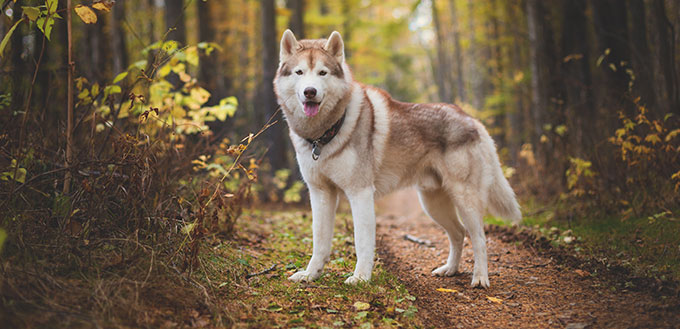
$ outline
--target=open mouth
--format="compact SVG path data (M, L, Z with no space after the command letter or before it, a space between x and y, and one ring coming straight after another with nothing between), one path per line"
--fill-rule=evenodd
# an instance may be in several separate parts
M304 103L304 110L305 114L309 117L312 117L319 113L320 103L309 101L308 101Z

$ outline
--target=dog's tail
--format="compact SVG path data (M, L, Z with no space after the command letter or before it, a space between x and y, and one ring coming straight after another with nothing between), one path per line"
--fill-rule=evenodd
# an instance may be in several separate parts
M494 176L488 192L488 210L495 216L501 217L512 221L512 223L517 224L521 223L522 215L515 194L506 178L504 176L499 162L494 169Z

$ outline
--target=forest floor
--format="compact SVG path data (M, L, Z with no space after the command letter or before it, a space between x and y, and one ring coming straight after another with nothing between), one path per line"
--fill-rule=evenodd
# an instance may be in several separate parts
M468 328L473 327L574 328L678 328L680 324L680 301L676 291L668 291L653 280L637 277L621 267L611 267L583 256L577 256L565 249L554 247L548 242L524 231L491 225L486 227L491 288L487 289L470 288L470 284L473 265L472 250L466 237L459 273L451 278L432 277L430 272L445 261L448 251L448 240L442 229L423 214L413 193L401 192L379 202L378 235L379 256L385 264L385 268L399 279L416 299L420 319L426 327L449 327ZM415 237L426 243L421 244L405 239L406 234Z
M90 250L94 266L66 261L73 258L69 250L77 250L74 240L64 255L55 253L51 245L41 249L33 245L30 259L17 254L0 262L0 327L28 328L32 327L195 328L487 328L680 328L680 295L677 280L661 281L600 258L590 252L575 252L575 248L566 248L532 229L492 225L486 226L491 288L471 288L472 251L466 238L459 274L452 277L433 277L430 272L444 262L448 252L448 242L445 233L423 213L414 192L404 191L389 196L377 202L377 258L371 282L349 287L342 282L352 273L355 263L352 222L347 204L342 204L336 220L331 259L319 280L309 283L296 283L286 280L290 275L306 266L312 251L311 212L308 208L299 209L258 207L243 214L237 223L236 235L230 238L207 237L191 274L177 270L171 259L155 256L153 250L132 239L125 239L122 245Z

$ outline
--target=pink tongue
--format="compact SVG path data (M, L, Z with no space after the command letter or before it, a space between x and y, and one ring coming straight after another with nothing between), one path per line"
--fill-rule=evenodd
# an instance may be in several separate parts
M315 116L319 111L319 103L310 102L306 102L305 104L304 102L304 110L305 114L309 117Z

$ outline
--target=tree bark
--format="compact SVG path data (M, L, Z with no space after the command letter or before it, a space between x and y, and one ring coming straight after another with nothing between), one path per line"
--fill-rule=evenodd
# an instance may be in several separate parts
M112 59L113 63L112 68L114 74L119 74L128 68L128 60L126 40L125 37L126 33L123 27L125 16L125 2L121 1L113 5L111 25Z
M210 98L206 104L210 106L214 105L227 96L227 92L226 79L221 64L218 59L218 51L213 51L209 56L201 51L199 67L199 80L211 94ZM211 2L197 1L197 8L199 23L199 42L219 42L216 39L216 29L215 25L214 14L217 10L215 2Z
M538 5L540 0L527 0L526 4L528 36L530 45L529 50L531 78L531 111L533 127L532 141L538 150L539 138L542 133L542 126L545 121L544 116L544 112L548 108L546 84L544 71L546 66L541 55L545 46L543 45L544 39L542 31L540 27L542 18L539 13Z
M450 71L445 50L444 48L443 33L439 18L438 10L436 5L436 1L433 0L431 4L432 16L433 24L435 29L436 37L437 61L435 70L437 82L439 101L446 103L451 103L452 101L451 89L448 81L447 76Z
M604 107L610 107L615 106L619 107L628 88L629 77L625 71L625 67L620 64L625 63L630 63L629 43L627 17L627 7L625 2L617 0L591 0L591 6L593 10L593 20L598 46L597 50L599 55L605 54L608 48L609 53L600 64L600 68L604 74L603 95L601 95ZM613 111L606 111L608 112L616 113Z
M647 36L646 11L645 5L643 0L629 0L628 5L630 9L631 20L630 39L630 46L632 58L632 65L635 78L633 87L636 95L641 97L641 102L651 108L656 108L655 101L654 92L652 88L654 81L654 70L651 62L653 59L649 45Z
M23 41L24 35L22 31L23 26L18 26L11 37L11 62L14 72L12 79L12 96L11 107L17 110L22 107L24 100L25 80L27 68L24 60L22 56L24 49ZM12 26L22 19L23 14L22 5L24 5L24 0L20 0L15 3L11 26Z
M273 170L275 170L288 167L286 156L286 142L287 138L284 134L284 124L280 110L277 114L277 102L273 89L273 81L278 64L278 52L277 37L275 15L275 4L274 0L261 0L262 38L262 79L260 87L259 110L262 114L261 119L263 126L268 119L276 115L273 119L278 121L275 125L269 128L265 134L270 162Z
M286 2L287 8L291 11L291 15L288 26L295 35L298 40L305 39L304 16L305 0L287 0Z
M660 70L659 83L657 83L657 87L660 109L660 113L665 113L672 112L679 113L678 92L677 88L674 55L674 41L671 35L673 28L666 14L665 4L663 0L653 0L651 8L654 19L654 27L656 39L655 42L657 46L657 60Z
M575 154L581 156L593 145L592 134L595 128L592 118L596 115L591 93L591 79L589 66L590 58L587 36L587 4L585 0L563 0L564 21L570 24L563 24L562 31L562 60L563 94L565 101L564 115L567 123L570 143Z
M182 46L186 45L186 31L184 19L184 7L183 9L184 1L182 0L165 0L165 19L166 29L168 32L166 40L175 40Z
M449 9L451 17L452 26L453 32L452 34L453 38L453 43L454 49L453 49L456 68L456 76L455 80L456 82L457 96L461 102L466 102L464 83L463 60L462 55L462 51L460 41L460 25L458 21L456 5L454 0L449 0Z
M68 37L67 52L68 63L67 70L67 119L66 142L66 156L65 167L69 168L73 162L73 144L72 140L73 126L73 79L74 65L72 55L72 18L71 20L72 5L71 0L67 0L66 12L67 30L67 39ZM72 178L70 169L68 169L65 174L62 192L65 195L70 194L71 177Z

